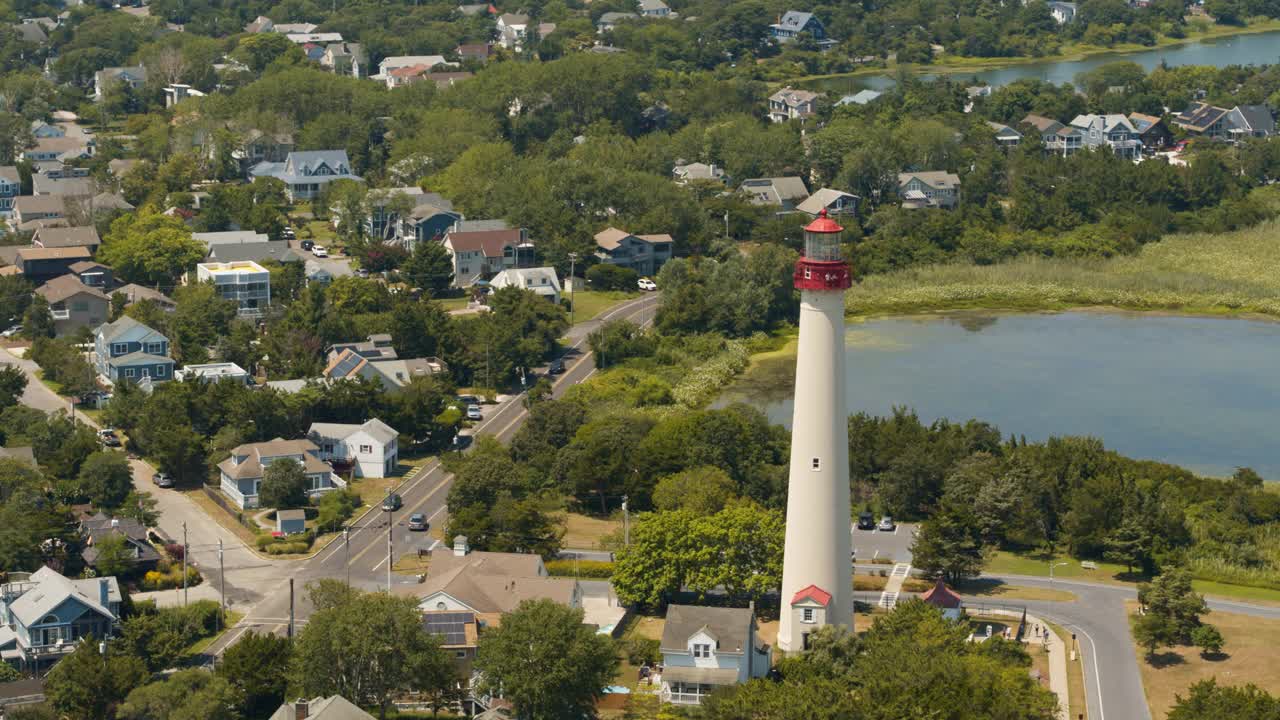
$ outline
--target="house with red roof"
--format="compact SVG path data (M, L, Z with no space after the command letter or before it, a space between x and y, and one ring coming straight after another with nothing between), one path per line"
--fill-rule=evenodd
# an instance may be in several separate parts
M818 629L826 625L826 618L831 610L832 594L815 585L810 585L798 591L790 600L790 611L793 615L793 626L801 629L802 643L801 647L805 650L809 649L810 635Z
M941 609L945 617L952 619L958 619L964 615L963 600L946 586L942 578L938 578L933 588L922 594L921 599L925 602Z

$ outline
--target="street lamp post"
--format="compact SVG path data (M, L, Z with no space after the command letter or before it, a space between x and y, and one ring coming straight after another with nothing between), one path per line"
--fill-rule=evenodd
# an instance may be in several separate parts
M571 269L569 278L570 286L570 324L572 328L574 321L574 295L576 288L575 264L579 254L570 252L568 256L571 262Z
M1055 567L1068 565L1069 563L1064 561L1057 563L1050 562L1049 567L1049 582L1052 584L1054 577L1054 569Z

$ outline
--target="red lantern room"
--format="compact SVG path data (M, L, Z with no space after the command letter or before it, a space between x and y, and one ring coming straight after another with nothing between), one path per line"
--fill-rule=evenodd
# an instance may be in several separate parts
M816 219L804 228L805 238L804 254L797 263L794 278L795 287L800 290L842 291L851 287L851 274L849 266L841 258L840 238L843 228L828 216L825 207Z

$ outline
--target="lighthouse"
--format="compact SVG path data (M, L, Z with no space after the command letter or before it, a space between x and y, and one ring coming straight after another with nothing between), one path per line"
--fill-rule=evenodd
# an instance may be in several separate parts
M844 370L844 294L851 284L850 268L841 258L839 238L843 228L828 216L825 208L804 230L804 253L797 263L793 278L801 297L787 509L780 620L777 643L782 652L793 653L807 649L811 632L829 624L853 627L851 519Z

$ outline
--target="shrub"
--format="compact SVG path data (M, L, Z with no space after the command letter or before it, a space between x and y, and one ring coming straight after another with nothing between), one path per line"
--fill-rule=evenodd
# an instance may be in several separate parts
M354 514L355 510L361 506L359 493L347 488L324 494L318 504L319 511L314 525L322 531L330 531L335 530Z
M164 550L167 555L175 561L180 562L182 561L185 553L184 545L177 543L169 543L164 545Z
M306 553L310 548L310 544L306 542L280 542L266 546L266 552L270 555L295 554Z
M607 579L612 577L614 569L614 563L605 561L557 559L545 562L545 567L550 575L557 576L574 577L576 572L576 577L598 579Z
M592 267L586 272L586 278L591 287L598 290L637 290L638 273L633 269L609 264L600 264Z
M183 586L181 564L173 564L167 572L150 571L145 574L140 583L142 590L147 591L169 590ZM201 583L203 579L196 568L189 566L187 570L187 587L193 587Z
M654 638L638 637L621 640L620 645L630 664L636 666L648 664L656 664L661 659L660 648L660 641Z

